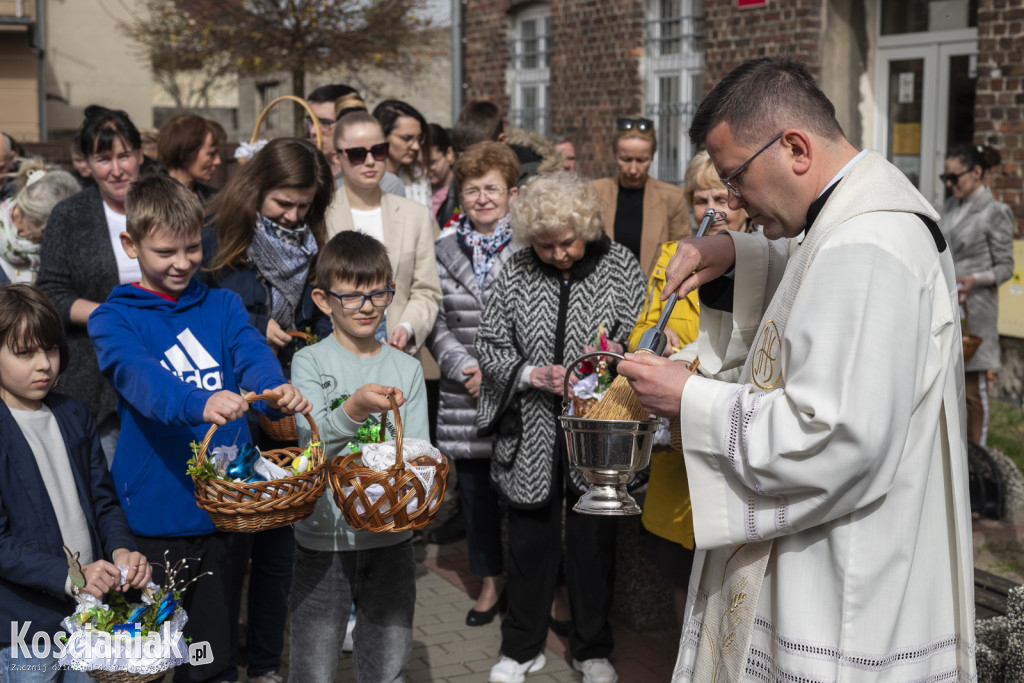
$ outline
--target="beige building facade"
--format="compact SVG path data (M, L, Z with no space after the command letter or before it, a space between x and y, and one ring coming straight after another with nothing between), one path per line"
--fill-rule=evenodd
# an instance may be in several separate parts
M136 47L117 31L117 23L130 18L135 2L103 2L99 0L0 0L0 129L24 141L70 137L80 124L85 107L94 103L125 110L140 129L152 126L152 77L150 69Z

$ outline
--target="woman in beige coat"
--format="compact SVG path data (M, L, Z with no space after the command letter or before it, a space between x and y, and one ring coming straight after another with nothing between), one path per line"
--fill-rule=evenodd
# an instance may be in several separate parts
M604 229L609 238L626 246L638 259L645 276L649 277L659 257L661 244L667 241L675 241L691 236L691 230L686 202L682 188L651 178L648 173L657 145L653 121L645 118L617 118L613 146L618 172L617 176L595 180L594 184L604 208Z
M410 200L382 192L379 183L385 169L388 146L379 122L366 111L354 111L343 116L336 124L334 131L335 146L346 183L336 190L335 199L327 214L328 238L344 230L357 230L384 242L395 276L395 296L385 316L387 342L410 353L417 353L433 328L441 295L434 248L437 229L428 208Z

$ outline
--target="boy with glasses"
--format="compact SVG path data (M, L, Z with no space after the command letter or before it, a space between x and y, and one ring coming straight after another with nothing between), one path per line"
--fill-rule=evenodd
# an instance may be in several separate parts
M352 603L355 607L353 666L357 683L404 680L412 645L412 625L415 602L415 564L411 531L390 534L354 530L347 524L331 496L321 497L312 515L295 526L297 549L291 597L290 642L303 645L291 648L290 679L300 681L334 681ZM346 231L336 236L319 252L314 303L333 320L333 335L298 352L293 359L292 380L296 388L307 393L313 406L311 413L328 448L327 459L348 454L358 435L379 425L380 412L391 409L387 394L396 393L406 438L429 438L424 379L419 361L375 339L374 334L394 294L391 266L384 244L360 232ZM299 440L304 446L311 438L308 423L297 421ZM394 439L392 421L388 421L389 439Z

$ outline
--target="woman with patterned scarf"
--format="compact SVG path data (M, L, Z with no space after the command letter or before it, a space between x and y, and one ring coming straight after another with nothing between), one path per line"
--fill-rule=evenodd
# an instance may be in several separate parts
M311 280L315 255L326 240L325 214L334 192L334 179L324 155L308 141L290 138L273 139L236 173L206 207L210 224L203 233L203 279L209 286L231 289L240 295L253 323L266 337L269 344L281 350L292 342L289 331L310 328L319 336L330 335L330 321L313 305ZM252 534L252 560L248 606L248 681L279 681L279 671L295 544L291 526ZM285 353L278 356L286 366Z
M481 373L473 344L486 304L493 292L500 269L519 245L513 244L507 211L516 195L520 166L515 153L504 143L486 141L470 146L456 162L454 170L464 212L436 243L435 250L443 298L434 328L427 343L441 370L437 444L440 450L454 460L458 479L459 501L464 514L471 571L482 578L482 587L475 605L469 612L465 622L472 627L490 623L503 606L503 568L498 497L488 480L493 439L478 437L475 425Z

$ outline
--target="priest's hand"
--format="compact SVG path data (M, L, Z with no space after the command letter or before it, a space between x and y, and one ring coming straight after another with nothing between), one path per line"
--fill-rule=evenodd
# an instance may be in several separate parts
M663 301L674 291L678 291L680 299L700 286L721 276L733 267L736 258L735 247L729 234L718 234L710 236L679 241L676 252L665 271L667 279L661 295Z
M643 408L658 416L672 418L680 414L680 401L684 385L693 373L682 363L649 353L627 353L623 361L619 362L617 369L619 374L626 377L639 398Z

